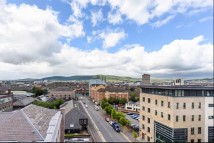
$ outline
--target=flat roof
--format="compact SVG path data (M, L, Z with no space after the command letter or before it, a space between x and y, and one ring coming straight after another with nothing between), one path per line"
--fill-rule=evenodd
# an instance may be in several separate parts
M145 88L158 89L170 89L173 90L171 89L184 90L214 90L214 86L189 86L185 85L171 86L158 86L148 85L145 85L141 86L141 88Z

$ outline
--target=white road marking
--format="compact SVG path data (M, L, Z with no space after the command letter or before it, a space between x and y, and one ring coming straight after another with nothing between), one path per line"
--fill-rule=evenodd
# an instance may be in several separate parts
M125 134L121 132L121 135L127 140L129 141L127 142L133 142L130 140L129 139Z
M82 102L79 102L82 104L85 111L89 117L92 122L92 123L97 131L99 136L100 136L100 137L102 141L102 142L106 142L105 138L103 136L98 128L94 122L92 118L86 109Z

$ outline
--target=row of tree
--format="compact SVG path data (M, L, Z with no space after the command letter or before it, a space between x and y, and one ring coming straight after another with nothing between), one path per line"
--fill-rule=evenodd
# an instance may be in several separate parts
M112 104L118 104L125 105L126 101L127 102L126 98L117 98L109 97L106 101L110 104L114 105Z
M35 105L47 108L52 109L59 109L61 104L62 104L65 102L61 99L57 99L55 100L50 102L38 101L34 101L33 104L35 104Z
M101 106L103 110L104 109L108 115L109 115L114 119L118 121L122 126L129 125L130 125L130 121L125 118L125 114L121 113L123 112L118 112L114 109L112 105L109 104L107 99L104 98L101 102Z

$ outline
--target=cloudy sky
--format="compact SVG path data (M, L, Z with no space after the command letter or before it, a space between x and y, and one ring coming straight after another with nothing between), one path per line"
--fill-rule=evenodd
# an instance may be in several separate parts
M0 80L9 79L34 78L38 78L55 75L69 76L74 75L90 75L101 74L116 75L138 77L145 73L150 73L153 77L168 78L195 78L212 77L213 73L213 0L44 0L0 0Z

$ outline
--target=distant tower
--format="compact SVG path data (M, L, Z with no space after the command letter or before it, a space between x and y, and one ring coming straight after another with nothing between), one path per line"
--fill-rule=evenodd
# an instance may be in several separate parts
M143 74L142 77L142 84L150 84L150 75L148 74Z

